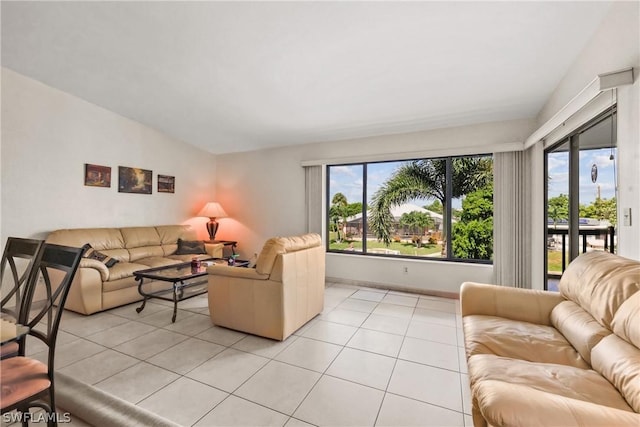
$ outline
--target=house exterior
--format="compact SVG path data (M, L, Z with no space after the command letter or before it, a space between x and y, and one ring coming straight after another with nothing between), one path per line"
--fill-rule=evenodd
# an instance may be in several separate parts
M409 239L416 234L424 236L436 235L441 230L443 218L441 214L428 210L415 204L407 203L401 205L392 207L391 212L394 219L394 223L392 229L392 233L402 239ZM411 212L418 212L427 214L433 219L433 226L425 228L422 233L420 233L405 226L400 223L402 215ZM363 222L362 214L357 214L347 218L346 231L347 234L357 238L362 238ZM366 238L376 238L370 234Z

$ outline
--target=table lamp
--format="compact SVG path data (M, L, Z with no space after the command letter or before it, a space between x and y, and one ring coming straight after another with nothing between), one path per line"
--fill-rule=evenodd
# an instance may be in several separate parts
M201 210L197 215L201 217L207 217L211 219L206 225L210 240L215 240L215 236L219 226L219 224L216 220L216 218L220 218L227 217L226 213L219 203L215 202L208 202Z

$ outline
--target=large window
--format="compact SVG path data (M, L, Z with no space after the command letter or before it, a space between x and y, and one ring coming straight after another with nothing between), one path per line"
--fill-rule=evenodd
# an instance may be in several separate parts
M493 254L493 159L490 155L451 157L327 166L328 207L327 221L328 251L355 254L371 254L394 257L408 257L485 262L490 262Z

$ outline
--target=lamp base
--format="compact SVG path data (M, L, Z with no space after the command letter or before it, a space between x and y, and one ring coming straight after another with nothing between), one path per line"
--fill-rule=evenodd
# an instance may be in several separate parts
M210 220L206 225L210 240L215 240L215 236L217 232L219 227L219 223L217 222L215 218L210 218Z

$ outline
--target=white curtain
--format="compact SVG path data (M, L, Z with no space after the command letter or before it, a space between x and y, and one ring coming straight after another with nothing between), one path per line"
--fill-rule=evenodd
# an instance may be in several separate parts
M305 166L305 186L306 196L305 203L307 232L317 233L322 235L322 166Z
M531 204L531 150L522 151L495 153L494 158L494 282L499 285L526 288L531 288L531 246L529 241L531 234L532 209Z

